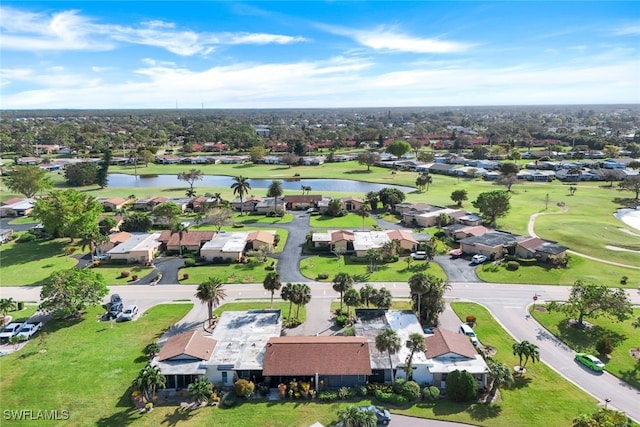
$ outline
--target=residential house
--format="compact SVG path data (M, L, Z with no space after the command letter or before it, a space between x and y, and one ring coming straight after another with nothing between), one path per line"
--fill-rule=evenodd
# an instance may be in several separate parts
M0 217L17 217L28 216L32 212L35 205L35 199L31 198L26 198L10 203L4 202L0 207ZM10 199L11 202L16 199Z
M244 198L240 202L240 198L233 199L230 203L232 208L239 211L241 210L244 212L254 212L256 205L263 201L262 197L252 195Z
M471 342L465 335L439 328L435 328L432 335L426 336L424 341L427 349L425 356L428 361L428 368L429 378L425 381L442 389L446 388L446 383L447 375L453 371L456 370L469 372L475 379L479 389L485 389L488 385L488 381L489 369L484 359L476 350Z
M229 259L239 261L247 249L252 249L256 250L262 247L266 246L270 249L274 249L275 237L275 230L259 230L250 232L219 232L208 241L203 244L200 250L200 257L208 261L213 261L217 259Z
M416 250L419 242L412 230L402 229L397 229L395 230L389 230L386 232L389 240L398 242L401 251L408 252L412 252Z
M481 236L488 232L492 231L491 229L480 225L473 226L462 224L457 223L444 227L443 230L445 232L446 236L456 240L460 240L465 239L469 237L476 236Z
M160 351L152 363L159 368L161 373L166 377L166 389L187 389L188 385L194 382L197 378L205 375L207 371L202 364L210 359L216 346L217 341L204 333L199 329L195 329L168 338L161 348Z
M322 195L285 195L284 198L285 208L288 210L302 210L307 209L312 207L316 207L317 203L322 200Z
M100 257L107 253L116 246L125 242L134 236L131 233L122 231L114 233L108 235L108 241L97 246L96 251L96 256Z
M399 243L401 250L408 251L415 251L419 242L411 230L401 229L403 230L365 231L330 230L312 233L312 242L315 248L327 248L330 252L339 253L352 253L359 257L365 257L369 249L380 249L386 242L395 241Z
M344 386L351 386L365 385L372 372L370 358L369 343L365 337L330 336L287 336L270 338L266 347L262 374L272 378L272 383L287 383L293 379L306 380L316 385L322 384L325 388L338 388Z
M164 249L168 251L180 251L180 246L182 246L182 250L198 252L205 243L213 239L218 234L214 231L194 231L186 229L182 234L182 238L181 241L179 233L174 233L170 230L163 230L158 239L162 244Z
M501 259L505 252L513 253L517 242L522 236L502 231L495 230L478 236L474 236L463 239L459 241L462 252L468 254L481 254L486 256L491 260Z
M277 211L276 212L285 210L284 197L266 197L254 205L253 209L255 212L267 214L266 213Z
M441 225L445 225L451 222L451 214L461 211L458 209L445 208L434 206L427 209L419 211L409 211L402 214L402 222L407 225L427 228L438 225L441 220L446 217L446 221Z
M114 212L123 208L131 202L131 199L127 198L119 197L111 197L113 198L102 199L98 199L102 205L105 212Z
M248 244L248 248L255 250L265 247L269 250L273 251L275 242L275 237L276 233L272 230L256 230L248 233L246 239Z
M16 160L16 164L21 165L37 165L41 163L42 163L43 159L38 157L22 157L17 159Z
M109 250L107 253L110 256L111 260L125 260L130 263L136 263L147 264L153 261L161 243L158 239L160 237L160 233L134 233L131 238Z
M155 207L170 200L165 197L154 197L148 198L137 199L132 207L136 210L152 211Z
M402 215L407 212L417 212L435 208L442 209L441 207L436 207L430 204L424 203L417 203L403 202L395 205L395 209L396 213Z
M551 256L552 257L559 259L565 258L568 248L557 244L556 242L548 241L535 237L527 237L516 242L515 255L520 258L535 258L543 262L547 262Z
M343 205L346 211L350 212L354 212L359 210L361 206L365 203L362 199L354 197L347 197L341 199Z

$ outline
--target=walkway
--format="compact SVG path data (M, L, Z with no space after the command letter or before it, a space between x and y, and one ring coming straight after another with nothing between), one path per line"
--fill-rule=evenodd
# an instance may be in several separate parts
M577 252L572 250L568 250L567 252L590 260L616 266L621 267L640 270L640 266L635 266L611 261ZM559 214L561 213L536 213L531 215L529 220L527 229L530 236L538 238L539 237L535 232L535 222L536 218L540 215L551 214ZM564 210L561 214L567 212Z

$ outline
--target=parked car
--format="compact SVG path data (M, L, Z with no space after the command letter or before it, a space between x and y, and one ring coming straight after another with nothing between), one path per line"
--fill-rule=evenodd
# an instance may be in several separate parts
M410 254L412 255L409 256L415 260L426 260L427 258L426 252L424 251L419 251Z
M119 318L120 320L124 321L133 320L134 317L137 316L139 310L137 306L138 305L128 305L124 310Z
M43 326L42 321L37 323L24 323L16 335L21 341L27 340L32 338Z
M488 258L484 255L480 254L475 254L471 259L471 264L481 264L487 261Z
M122 303L122 300L119 294L112 294L110 298L110 302L113 303L119 302Z
M387 425L391 422L391 416L388 410L384 408L379 407L372 405L366 406L359 406L358 409L360 411L367 411L374 412L376 415L378 424Z
M466 324L462 324L459 329L459 333L464 335L468 337L471 341L474 346L477 346L479 343L478 339L475 333L472 328L468 325Z
M423 330L424 334L434 334L434 328L428 327L429 328L424 328Z
M13 336L15 336L23 325L23 323L11 323L7 325L6 325L0 334L0 343L5 341L9 341Z
M460 249L454 249L449 252L450 257L453 258L458 258L462 256L463 254L462 250Z
M576 360L587 367L595 371L600 372L604 370L605 364L601 360L594 356L589 354L583 353L578 353L574 356Z
M120 300L120 302L114 302L110 303L109 307L108 314L109 319L115 319L122 313L123 309L123 304Z

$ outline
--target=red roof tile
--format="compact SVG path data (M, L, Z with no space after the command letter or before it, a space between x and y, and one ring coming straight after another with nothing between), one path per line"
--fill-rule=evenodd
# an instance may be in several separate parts
M189 357L202 360L209 360L212 354L216 344L216 340L203 336L199 330L191 330L175 336L170 337L162 347L158 355L158 361L162 361L183 356Z
M435 328L432 335L425 337L424 341L427 348L426 357L430 359L450 353L453 353L470 358L476 358L477 352L469 339L464 335L443 329L439 328Z

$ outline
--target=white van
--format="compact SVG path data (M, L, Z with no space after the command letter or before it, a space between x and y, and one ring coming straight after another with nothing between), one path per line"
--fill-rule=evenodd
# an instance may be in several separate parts
M474 346L478 346L478 340L476 335L473 330L470 326L466 324L462 324L459 329L459 333L464 335L468 337L471 341Z

